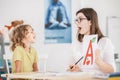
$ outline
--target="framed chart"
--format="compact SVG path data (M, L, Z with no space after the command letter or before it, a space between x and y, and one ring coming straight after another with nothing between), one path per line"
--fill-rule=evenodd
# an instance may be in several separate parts
M111 40L115 48L115 53L118 53L120 59L120 36L119 38L120 30L120 17L114 16L110 16L112 17L107 17L107 34L108 36Z

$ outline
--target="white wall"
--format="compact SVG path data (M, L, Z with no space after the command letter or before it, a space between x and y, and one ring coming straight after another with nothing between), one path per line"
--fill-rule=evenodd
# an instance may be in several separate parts
M34 45L38 52L39 56L40 56L44 54L48 54L48 58L47 69L49 71L64 71L67 67L68 66L70 57L72 52L71 45L72 44L44 44L44 0L0 0L0 27L2 27L5 25L9 25L11 21L15 20L19 19L17 20L23 19L25 23L27 23L33 26L37 35L36 42ZM75 12L79 9L83 7L91 7L95 8L99 16L100 25L104 33L106 34L106 17L109 16L120 16L119 6L120 0L85 0L72 0L72 34L72 38L74 42L76 30L76 27L74 23L75 16Z

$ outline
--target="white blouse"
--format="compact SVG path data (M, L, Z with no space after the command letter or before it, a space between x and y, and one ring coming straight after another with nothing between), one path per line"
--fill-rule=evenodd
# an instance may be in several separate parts
M113 66L114 70L116 70L115 62L114 57L114 48L111 42L111 40L106 37L103 37L105 38L101 38L98 42L98 46L97 44L98 47L97 48L101 50L101 55L100 56L103 60L105 62ZM74 63L82 56L84 55L82 54L83 50L82 47L83 49L83 43L78 42L80 41L75 41L77 42L73 43L73 47L72 45L73 51L73 60L72 60ZM103 73L99 68L95 62L94 61L93 65L83 65L83 61L85 59L81 59L83 60L79 62L78 64L80 68L81 71L88 72L92 72L90 71L98 73Z

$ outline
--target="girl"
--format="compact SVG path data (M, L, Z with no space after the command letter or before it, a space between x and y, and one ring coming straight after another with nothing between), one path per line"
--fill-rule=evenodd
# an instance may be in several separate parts
M12 43L11 48L13 52L12 61L12 73L27 72L38 71L38 67L37 64L38 58L36 50L30 45L35 42L35 34L31 26L29 25L21 25L17 27L15 27L15 29L13 31L11 38Z

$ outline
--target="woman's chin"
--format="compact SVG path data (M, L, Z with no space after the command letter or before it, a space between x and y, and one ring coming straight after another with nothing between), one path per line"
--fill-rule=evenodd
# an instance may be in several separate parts
M83 35L84 33L81 31L82 32L78 32Z

